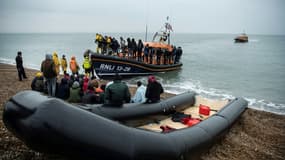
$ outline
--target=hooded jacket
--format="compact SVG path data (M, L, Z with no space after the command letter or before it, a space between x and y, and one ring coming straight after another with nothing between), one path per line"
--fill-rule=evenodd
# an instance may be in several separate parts
M105 91L105 103L109 105L117 106L121 106L124 103L129 103L130 101L130 94L128 86L120 80L117 79L113 81L113 83L108 86Z
M58 56L56 52L54 52L53 55L53 60L54 62L57 75L59 75L60 69L60 62L58 58Z
M42 62L41 67L41 71L43 74L45 78L50 79L48 78L53 78L57 76L56 69L55 70L55 65L52 59L52 55L48 54L46 54L46 59Z
M148 83L146 91L145 96L147 99L146 103L155 103L159 101L160 101L160 93L161 95L164 91L160 83L156 81L155 77L153 76L149 76Z
M57 91L56 96L58 98L65 100L69 98L70 91L69 87L68 80L67 78L62 78Z
M63 71L67 71L67 61L65 57L64 56L61 60L61 64L62 68Z
M79 82L75 81L70 89L70 93L69 97L67 101L70 102L75 103L79 103L81 101L80 92L80 87Z
M71 57L70 66L70 70L73 72L71 73L75 73L79 71L79 67L74 56Z

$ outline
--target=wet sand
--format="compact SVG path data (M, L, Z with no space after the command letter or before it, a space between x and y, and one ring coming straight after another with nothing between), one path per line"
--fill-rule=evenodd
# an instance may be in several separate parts
M238 160L242 159L255 160L269 160L267 159L281 160L285 159L285 116L278 115L266 112L251 109L247 109L241 116L239 120L235 123L226 135L209 149L204 151L204 154L197 159L206 160L224 160L229 159ZM0 64L0 104L1 102L0 111L0 160L10 160L12 159L21 160L25 159L30 160L51 160L58 159L62 160L66 158L58 156L39 153L29 149L26 145L10 133L5 127L2 121L3 106L7 100L18 92L24 90L29 90L31 82L36 72L35 70L26 69L26 73L29 79L24 79L22 82L18 81L17 71L15 66ZM163 97L171 96L171 94L164 94ZM135 88L130 88L132 94L135 90Z

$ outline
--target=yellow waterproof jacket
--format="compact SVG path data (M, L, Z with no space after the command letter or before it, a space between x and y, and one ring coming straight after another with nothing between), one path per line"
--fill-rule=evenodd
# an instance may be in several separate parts
M67 60L64 58L62 58L61 61L62 70L65 71L67 71Z
M96 42L99 42L99 39L100 35L98 34L96 34L96 39L95 37Z
M98 41L101 42L103 41L103 36L99 34Z
M54 52L53 55L53 60L54 62L57 75L59 75L60 67L60 63L56 52Z

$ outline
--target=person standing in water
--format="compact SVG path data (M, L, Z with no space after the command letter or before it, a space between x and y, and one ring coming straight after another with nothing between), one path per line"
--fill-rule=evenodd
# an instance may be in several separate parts
M19 81L22 81L22 78L26 79L27 78L23 65L22 52L20 51L19 50L15 59L16 61L16 65L18 73Z

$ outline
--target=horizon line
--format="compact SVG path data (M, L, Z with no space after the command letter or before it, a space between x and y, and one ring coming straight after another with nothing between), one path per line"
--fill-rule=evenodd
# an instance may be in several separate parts
M91 34L102 33L115 34L119 33L126 34L134 33L135 34L145 34L145 32L113 32L66 32L62 31L64 32L0 32L0 34ZM176 32L171 34L220 34L220 35L224 34L233 35L238 35L243 33L231 33L209 32ZM285 34L273 34L259 33L255 33L249 34L251 33L245 33L248 35L264 35L271 36L269 35L278 36L285 36ZM156 32L149 32L150 34Z

